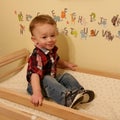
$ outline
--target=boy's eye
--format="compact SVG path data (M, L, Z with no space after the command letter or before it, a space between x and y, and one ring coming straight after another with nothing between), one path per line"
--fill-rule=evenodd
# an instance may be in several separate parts
M55 35L51 35L51 37L55 37Z
M45 36L41 38L45 39L48 37Z
M47 39L49 36L43 36L42 39ZM51 38L55 37L55 34L51 35L50 36Z

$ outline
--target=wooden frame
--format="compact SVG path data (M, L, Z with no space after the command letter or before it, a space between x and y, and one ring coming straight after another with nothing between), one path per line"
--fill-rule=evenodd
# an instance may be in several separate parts
M0 119L3 120L32 120L32 118L36 118L33 120L46 120L40 117L35 117L30 114L20 111L16 109L12 108L0 103Z
M19 71L23 68L29 55L29 51L26 49L21 49L23 50L19 50L17 51L4 56L0 57L0 68L1 68L9 64L21 59L25 61L24 62L18 66L14 68L10 69L12 70L7 71L4 73L0 74L0 80L5 77L10 76L10 75Z
M49 114L62 118L66 120L98 120L102 120L104 119L100 118L94 116L81 113L78 111L74 109L62 106L50 101L44 100L42 106L36 107L37 110L42 111ZM29 55L29 53L27 49L24 49L17 51L9 54L9 55L4 56L0 58L0 67L6 66L6 65L16 61L16 60L20 59L24 59L25 62L13 69L1 75L0 74L0 79L1 79L14 73L21 70L25 64ZM2 98L19 104L33 108L34 108L34 106L31 102L30 104L30 96L25 94L15 92L4 88L0 88L0 98ZM8 108L5 106L0 104L0 117L3 118L8 110L9 114L13 113L16 115L14 116L19 116L23 118L23 120L26 118L25 120L30 119L31 115L29 115L13 109L12 108ZM76 70L81 72L81 71L94 74L95 72L98 75L108 76L116 78L120 78L120 76L114 74L98 72L92 71L92 72L88 70L86 71L83 69ZM35 120L43 120L42 118L38 118ZM4 119L7 120L7 118ZM16 118L12 119L13 120ZM3 108L3 112L2 110ZM11 117L10 115L9 117Z

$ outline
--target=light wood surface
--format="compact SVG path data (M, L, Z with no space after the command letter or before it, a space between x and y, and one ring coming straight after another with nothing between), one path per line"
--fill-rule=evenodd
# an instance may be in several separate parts
M4 72L0 74L0 81L3 80L1 79L6 77L7 78L9 76L14 74L15 73L16 73L22 69L26 63L29 55L29 51L26 49L22 49L17 51L4 56L1 56L0 59L0 69L2 69L2 67L9 65L9 64L17 61L18 60L24 61L25 62L21 62L23 63L19 65L11 68L12 69L7 70Z
M6 55L0 57L0 67L1 67L8 64L20 59L26 58L26 60L29 54L29 51L26 49L22 49L17 51L16 51Z
M81 68L78 67L76 71L79 72L87 73L90 74L102 76L111 78L120 79L120 74L118 73L107 72L103 71L93 70L89 69Z
M17 66L17 67L12 69L12 70L9 71L4 73L5 74L0 74L0 79L5 77L9 75L22 69L27 61L28 58L30 53L29 52L27 49L21 49L21 50L14 52L4 56L0 57L0 68L11 63L16 61L20 59L24 59L25 62L21 65ZM115 73L111 73L102 71L87 69L78 67L76 70L77 72L81 72L86 73L97 75L108 77L119 79L120 79L120 74Z
M80 113L81 112L67 107L66 107L56 104L56 103L45 100L43 101L43 106L36 107L36 109L47 113L50 114L57 116L66 120L102 120L104 119L100 118L94 116L91 116L86 114ZM5 77L13 73L22 69L25 64L27 60L29 55L29 51L27 49L23 49L9 54L2 57L0 57L0 68L7 65L20 59L23 59L25 62L22 64L16 67L11 70L4 73L5 74L0 74L0 79ZM0 88L0 98L3 98L16 103L33 108L34 108L33 104L31 103L30 102L30 96L23 94L18 93L14 91L8 90L10 89ZM77 72L83 72L98 75L109 77L120 79L120 75L112 73L102 72L100 71L88 70L80 68L77 68ZM6 116L1 116L1 119L4 120L4 118ZM3 109L5 110L4 113L7 111L6 107ZM7 120L7 118L5 119L6 120Z
M33 118L33 115L22 111L16 109L8 106L1 103L0 104L0 120L33 120L32 118ZM34 120L44 120L46 120L41 117L35 116L34 118L36 118Z
M43 101L43 105L41 106L39 106L35 108L35 107L30 101L30 96L28 95L23 94L15 92L15 91L8 90L4 88L0 88L0 98L6 99L13 102L29 107L37 110L42 111L49 114L62 118L65 120L103 120L103 119L93 116L81 113L80 112L80 111L72 109L73 108L65 107L63 106L50 101L45 100Z

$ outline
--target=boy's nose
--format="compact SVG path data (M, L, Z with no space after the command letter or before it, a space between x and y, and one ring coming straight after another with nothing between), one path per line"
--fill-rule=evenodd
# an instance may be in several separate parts
M54 39L52 37L48 37L48 40L51 41Z

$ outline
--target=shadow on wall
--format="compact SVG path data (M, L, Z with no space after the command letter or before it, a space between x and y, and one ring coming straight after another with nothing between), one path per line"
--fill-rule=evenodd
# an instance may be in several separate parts
M73 45L72 41L69 37L64 35L65 34L59 33L59 35L57 39L57 45L59 49L58 48L58 53L61 58L65 60L70 61L71 56L70 58L71 55L74 59L74 54L75 52L74 51L75 49Z

